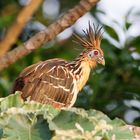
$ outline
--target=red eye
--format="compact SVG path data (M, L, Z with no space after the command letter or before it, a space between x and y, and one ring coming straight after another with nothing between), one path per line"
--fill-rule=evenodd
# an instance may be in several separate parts
M94 51L94 55L98 55L98 51Z

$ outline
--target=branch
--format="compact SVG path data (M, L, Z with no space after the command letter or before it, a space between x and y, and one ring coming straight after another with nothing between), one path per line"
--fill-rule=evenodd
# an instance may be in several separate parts
M0 56L4 55L11 47L15 42L21 32L25 25L29 20L34 13L38 8L42 2L44 0L31 0L31 1L28 5L24 7L18 15L15 22L8 31L5 37L0 43Z
M58 34L68 27L72 25L78 19L88 11L92 8L92 6L96 5L96 3L100 0L81 0L80 3L73 8L71 9L61 17L55 22L52 24L46 29L38 33L23 44L14 49L1 57L0 58L0 71L17 61L19 59L25 56L34 50L40 47L45 43L46 43L51 40Z

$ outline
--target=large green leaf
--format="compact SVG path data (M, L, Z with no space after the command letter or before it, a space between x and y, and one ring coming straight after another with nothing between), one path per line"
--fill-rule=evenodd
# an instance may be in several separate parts
M22 111L24 110L14 109L13 111L17 111L19 113L15 114L12 114L12 109L11 111L11 115L10 113L4 113L0 118L0 127L3 128L3 133L2 140L4 139L9 140L17 140L15 139L22 140L49 140L51 137L51 131L49 130L47 121L46 121L42 119L37 119L36 115L34 114L24 114L19 112Z
M95 126L93 124L88 118L88 115L87 117L83 117L82 114L77 114L76 112L68 111L70 110L66 110L62 111L52 120L53 122L56 126L54 129L57 127L57 128L65 130L74 129L76 129L76 123L80 125L83 129L83 131L89 131L93 130ZM79 111L78 108L77 111ZM85 111L84 113L86 113Z
M60 111L48 105L38 103L33 101L29 101L23 102L20 96L20 93L16 93L0 100L0 107L1 111L0 116L0 136L2 140L39 140L48 140L52 138L52 140L57 140L64 139L73 140L77 139L81 140L85 139L91 140L99 138L102 139L109 140L114 137L118 140L132 140L132 135L130 131L125 127L125 123L118 119L112 120L105 115L101 112L94 110L87 110L76 108L65 109Z
M1 97L0 104L0 112L1 112L5 111L11 107L21 107L23 103L23 101L20 97L20 92L16 92L15 95L10 95L7 97L2 99Z
M119 37L117 33L114 28L110 27L112 26L105 25L104 27L107 32L111 37L117 41L119 41Z
M66 110L62 111L54 118L50 124L50 128L56 132L56 136L53 137L54 140L56 139L60 139L63 137L65 137L65 139L87 139L92 140L98 138L109 140L113 138L113 137L119 140L123 139L124 140L132 140L132 135L129 130L125 127L125 123L119 119L111 120L105 115L101 112L94 110L92 110L86 111L82 109L73 108Z

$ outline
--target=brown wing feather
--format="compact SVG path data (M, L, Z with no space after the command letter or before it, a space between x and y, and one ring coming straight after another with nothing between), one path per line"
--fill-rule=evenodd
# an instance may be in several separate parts
M73 78L66 67L63 66L67 63L67 62L61 59L51 59L53 60L49 60L42 62L40 62L31 66L26 68L20 75L19 78L17 78L14 85L14 89L13 91L19 90L22 91L22 97L25 101L29 96L31 100L34 100L42 103L51 104L55 106L59 105L62 106L68 106L70 103L72 99L74 93L72 93L73 91L74 86L73 83ZM20 87L19 85L21 81L22 85ZM21 79L23 80L18 80Z

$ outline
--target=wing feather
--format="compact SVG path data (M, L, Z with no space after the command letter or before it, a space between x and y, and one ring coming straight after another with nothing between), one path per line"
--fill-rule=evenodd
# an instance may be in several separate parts
M57 104L61 106L66 106L70 105L72 98L74 94L74 89L73 91L74 86L72 74L68 71L67 67L64 66L67 62L61 59L60 60L56 59L52 59L50 62L50 60L38 63L26 68L20 75L18 79L21 78L22 78L23 82L23 84L21 88L18 88L18 90L22 91L22 98L26 100L29 96L31 100L34 100L42 103L51 104L56 106ZM18 80L16 80L14 88L14 92L16 89L17 84L19 87L19 83Z

